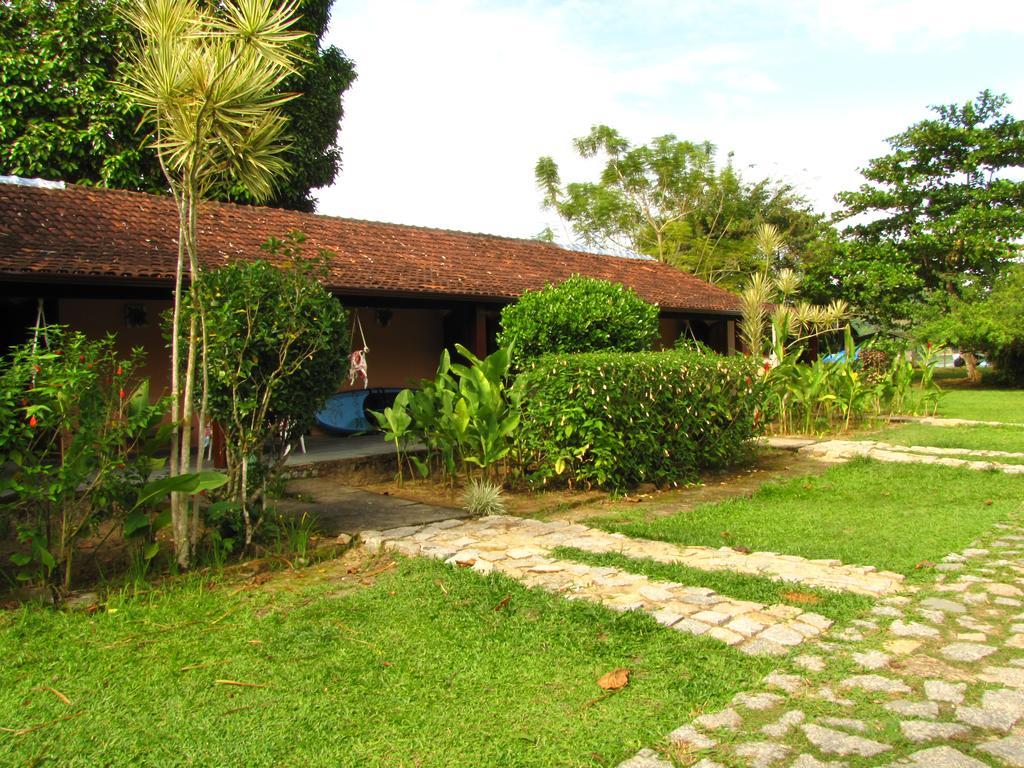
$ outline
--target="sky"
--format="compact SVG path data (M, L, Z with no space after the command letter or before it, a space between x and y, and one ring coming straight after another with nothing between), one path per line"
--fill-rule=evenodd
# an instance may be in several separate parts
M340 137L344 165L334 185L317 193L320 214L531 238L549 225L564 243L570 236L553 212L543 210L533 171L537 158L549 154L558 162L563 181L596 180L600 161L576 158L571 142L597 124L611 125L637 145L664 134L716 144L723 163L729 151L744 179L774 178L791 183L821 212L835 210L834 194L860 185L859 168L887 151L885 139L930 116L929 105L967 102L985 88L1011 97L1011 113L1024 117L1024 0L648 0L644 2L448 0L336 0L326 43L339 46L355 63L359 78L345 95Z

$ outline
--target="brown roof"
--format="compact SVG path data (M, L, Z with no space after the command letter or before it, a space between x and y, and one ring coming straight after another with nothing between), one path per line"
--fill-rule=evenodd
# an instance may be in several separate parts
M293 229L306 233L310 245L329 250L332 255L328 282L331 289L340 294L429 298L452 297L505 301L578 273L630 285L645 299L659 304L663 310L737 313L738 302L735 295L667 265L653 261L583 253L536 241L356 220L235 204L207 203L200 206L199 239L203 263L213 267L238 258L266 256L259 246L272 236L280 238ZM165 285L173 279L177 254L177 218L173 201L168 197L80 186L57 189L26 187L0 183L0 277L35 280L89 279L107 284L128 281Z

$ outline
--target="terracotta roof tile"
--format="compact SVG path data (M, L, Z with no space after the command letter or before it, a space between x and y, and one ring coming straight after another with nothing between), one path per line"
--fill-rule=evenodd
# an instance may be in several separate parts
M212 267L239 258L266 256L259 246L272 236L280 238L293 229L306 233L310 247L330 251L329 287L338 293L373 295L388 293L410 297L456 297L503 301L578 273L631 285L642 297L670 311L738 312L738 300L733 294L659 262L584 253L537 241L356 220L266 208L207 202L199 210L199 240L203 263ZM167 197L79 186L58 190L0 184L0 277L45 279L90 278L114 283L123 279L165 284L173 280L177 255L177 220L173 201Z

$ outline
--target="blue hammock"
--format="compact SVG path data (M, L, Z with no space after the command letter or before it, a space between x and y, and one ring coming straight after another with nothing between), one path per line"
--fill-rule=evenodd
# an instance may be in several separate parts
M332 396L327 400L323 408L315 416L316 425L325 432L337 435L347 435L378 431L377 422L368 411L382 411L393 404L396 397L402 390L398 388L370 388L339 393Z

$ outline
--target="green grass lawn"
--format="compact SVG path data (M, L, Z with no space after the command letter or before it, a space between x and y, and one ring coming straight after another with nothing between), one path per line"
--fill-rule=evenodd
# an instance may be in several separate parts
M938 413L939 417L970 419L974 420L1024 423L1024 390L1002 389L983 389L949 388L944 390L943 395L939 402Z
M864 435L864 439L871 439L898 445L932 446L942 448L962 448L972 450L995 450L1011 452L1024 452L1024 428L1010 427L976 426L938 427L912 423L907 423ZM1024 459L1009 457L987 459L977 455L977 460L993 460L1008 463L1024 463Z
M117 604L93 615L28 607L0 615L0 765L123 766L439 766L613 766L705 708L719 707L735 692L758 681L773 662L750 658L715 641L666 630L641 613L620 614L524 588L498 575L486 578L430 560L405 560L373 586L338 594L338 584L298 585L291 591L245 590L228 581L212 589L198 579ZM633 671L629 686L605 696L595 680L619 666ZM222 679L265 687L218 684Z
M618 553L594 553L569 547L559 547L554 550L554 556L600 566L612 566L628 572L638 573L653 579L712 589L725 596L767 604L787 604L815 612L839 622L859 617L870 609L875 601L865 596L807 587L797 583L782 582L768 578L725 571L709 571L674 563L661 563L653 560L632 558Z
M929 570L914 567L923 561L935 562L947 554L963 548L995 522L1020 512L1024 495L1024 477L935 466L887 464L863 459L832 467L820 476L800 478L761 487L752 497L703 506L689 512L646 522L641 519L643 511L634 505L586 522L606 529L635 536L695 545L720 546L724 544L818 558L836 558L851 564L873 565L921 579L928 577Z

